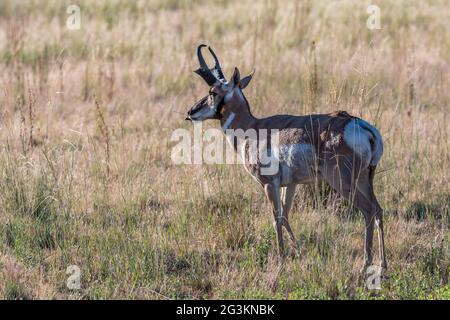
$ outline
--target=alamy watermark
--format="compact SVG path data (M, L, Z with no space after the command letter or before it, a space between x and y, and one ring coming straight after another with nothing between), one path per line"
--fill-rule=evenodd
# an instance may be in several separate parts
M66 285L68 289L73 290L80 290L81 288L81 269L76 265L69 265L66 270L66 274L70 276L67 279Z
M372 265L367 268L366 273L367 277L366 279L366 283L367 289L372 290L381 290L381 277L382 269L380 266Z
M203 130L202 122L193 122L194 128L193 135L191 130L180 128L172 131L171 142L177 142L171 152L171 158L174 164L247 164L259 166L261 175L273 175L277 173L279 169L279 130L273 129L272 130L264 129L257 130L253 129L229 129L225 130L225 136L228 143L224 142L223 131L217 129L211 128Z
M381 29L381 22L380 7L376 5L372 4L367 7L367 12L369 16L366 22L367 28L371 30Z
M66 27L70 30L79 30L81 27L81 10L79 6L77 5L72 5L68 6L66 11L69 16L66 20Z

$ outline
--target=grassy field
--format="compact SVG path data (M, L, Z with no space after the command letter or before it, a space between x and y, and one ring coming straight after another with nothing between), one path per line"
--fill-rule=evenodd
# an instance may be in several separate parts
M368 1L287 1L170 1L81 0L73 1L1 0L0 11L0 297L10 299L163 299L167 298L384 299L450 299L450 36L450 6L447 0L413 1L373 1L381 8L381 30L369 30L366 25ZM352 210L333 192L315 196L309 187L299 187L290 222L299 241L300 253L287 259L281 273L271 213L260 189L239 165L174 165L171 160L171 133L177 128L193 129L184 118L188 108L208 91L203 81L191 71L199 66L194 52L198 43L210 44L218 54L228 77L236 65L245 75L255 66L256 74L246 93L254 114L260 117L280 113L303 114L346 110L375 124L384 136L385 152L375 178L376 192L385 211L386 248L389 268L380 290L367 290L362 273L364 222L361 214ZM81 7L81 30L66 28L67 6L74 3ZM81 289L68 289L66 268L77 264L81 274ZM219 126L211 121L205 127Z

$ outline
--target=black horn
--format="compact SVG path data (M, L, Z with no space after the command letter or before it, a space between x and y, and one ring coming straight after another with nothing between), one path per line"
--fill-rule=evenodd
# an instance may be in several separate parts
M201 68L205 70L209 70L209 68L204 59L201 51L203 47L207 47L206 46L205 44L202 44L198 46L197 51L197 56L199 61L200 67Z
M204 44L200 44L197 49L197 56L200 64L200 68L194 71L196 73L200 75L207 83L207 84L211 86L219 80L220 81L225 80L217 57L211 48L207 47L213 56L215 64L215 67L211 69L209 68L204 59L201 51L203 47L207 46Z
M213 57L214 61L215 64L213 74L215 70L216 74L217 72L217 78L220 80L225 80L225 78L223 74L222 69L220 65L219 61L215 53L212 48L208 46L208 49Z

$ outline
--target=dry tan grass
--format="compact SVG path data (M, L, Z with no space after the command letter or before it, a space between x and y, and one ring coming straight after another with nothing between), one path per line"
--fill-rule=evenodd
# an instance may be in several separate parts
M382 30L369 30L366 26L368 2L354 1L159 1L78 1L83 18L80 31L69 31L65 26L67 1L1 1L0 6L0 201L2 209L0 216L0 296L7 298L330 298L449 298L450 152L449 136L450 78L450 9L447 1L380 1ZM183 119L188 107L208 90L192 70L197 67L194 50L201 41L212 45L219 55L228 76L235 64L245 73L256 67L256 76L245 93L256 117L281 113L304 114L342 109L375 123L385 137L385 151L376 180L376 191L386 212L387 253L391 268L380 292L367 291L359 271L362 264L363 223L359 214L350 213L337 197L317 206L306 188L300 188L291 220L302 249L298 257L288 259L274 291L270 289L278 270L271 216L255 183L237 166L175 166L170 160L170 136L175 128L191 128ZM68 265L79 265L82 273L82 290L72 291L66 287Z

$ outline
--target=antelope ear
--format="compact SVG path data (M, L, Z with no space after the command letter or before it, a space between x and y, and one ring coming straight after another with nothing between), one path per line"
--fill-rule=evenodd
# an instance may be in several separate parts
M236 67L235 66L234 72L231 78L231 83L233 87L238 86L240 86L241 81L240 78L240 73L238 68Z
M244 79L241 79L240 83L240 87L241 89L245 89L252 79L253 76L255 72L255 69L253 69L251 73L243 78Z

